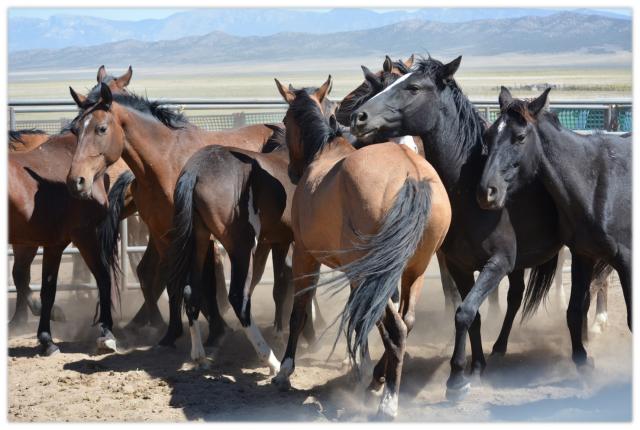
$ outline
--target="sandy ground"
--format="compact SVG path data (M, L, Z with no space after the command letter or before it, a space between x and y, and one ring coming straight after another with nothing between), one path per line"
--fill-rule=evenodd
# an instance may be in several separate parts
M366 402L363 387L355 382L342 364L345 353L344 340L340 341L334 355L327 361L336 330L328 330L318 351L305 354L306 344L301 342L291 391L281 392L271 385L268 370L259 363L232 312L226 312L225 319L235 331L227 335L220 349L208 351L212 361L211 370L196 370L189 363L190 340L184 335L175 349L153 347L162 334L149 329L135 334L115 328L119 351L115 354L95 355L96 327L90 327L96 300L93 293L60 292L57 302L66 312L68 322L53 323L52 330L61 353L51 357L39 357L35 333L38 321L32 317L23 331L10 333L8 357L8 420L14 422L37 421L283 421L288 420L327 421L366 421L376 412L378 399ZM488 357L488 365L482 379L473 383L468 397L457 403L447 402L444 395L452 344L453 317L446 314L439 280L427 279L416 320L416 326L409 339L402 382L398 421L627 421L631 419L632 337L626 326L626 312L618 280L614 275L609 294L609 325L604 333L592 339L586 346L595 363L595 370L580 374L571 361L569 334L553 288L546 306L532 319L521 325L518 319L514 326L507 355L503 358ZM271 327L274 306L271 297L271 274L268 268L263 284L257 287L252 308L259 326L280 358L284 347L275 341ZM490 351L503 315L487 315L488 306L481 307L483 319L483 345L486 353ZM124 326L141 302L140 292L132 290L123 295L122 306L124 318L117 314L117 325ZM331 322L344 303L345 293L332 298L320 293L319 301L324 318ZM371 333L373 359L380 356L382 349L377 333ZM501 287L501 308L506 309L506 287ZM428 273L437 274L437 265L431 265ZM167 308L164 296L161 301L163 313ZM9 294L12 308L15 294Z

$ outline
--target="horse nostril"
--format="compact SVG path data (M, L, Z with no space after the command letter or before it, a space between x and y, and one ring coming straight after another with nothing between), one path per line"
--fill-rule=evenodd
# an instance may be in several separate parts
M363 122L367 120L368 116L366 112L363 111L363 112L358 113L357 118L357 119L359 122Z
M487 192L486 199L488 202L492 202L496 200L497 194L497 188L492 186L490 186L487 188Z
M80 176L76 178L76 190L78 191L82 191L84 187L85 182L85 178Z

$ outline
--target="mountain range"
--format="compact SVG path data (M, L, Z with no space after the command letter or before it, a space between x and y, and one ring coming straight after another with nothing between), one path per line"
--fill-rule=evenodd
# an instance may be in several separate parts
M478 20L530 17L545 17L558 13L558 9L512 8L428 8L406 11L393 10L384 12L365 9L336 9L325 11L306 9L222 9L208 8L204 9L191 9L176 13L163 19L150 19L135 21L126 21L126 9L122 9L124 20L111 20L94 17L59 14L45 19L16 16L9 9L8 34L8 46L10 52L29 49L57 49L74 46L89 46L131 39L149 42L176 39L193 36L202 36L216 31L239 37L254 36L267 36L282 32L298 32L320 34L371 29L411 20L433 21L445 23L466 22ZM631 21L623 9L620 14L594 9L573 9L572 13L603 16Z
M557 53L605 53L631 50L631 20L572 12L561 12L549 15L483 19L460 22L441 22L415 18L375 28L325 33L314 33L315 26L311 26L304 32L281 32L264 36L239 36L216 30L200 36L188 36L170 40L144 40L143 33L127 39L85 47L69 47L58 49L35 49L9 52L9 70L18 70L69 67L93 67L97 64L110 64L114 67L132 64L138 66L200 64L217 64L227 62L349 57L392 53L429 52L436 55L468 55L485 56L511 53L528 54ZM175 20L176 30L184 25Z

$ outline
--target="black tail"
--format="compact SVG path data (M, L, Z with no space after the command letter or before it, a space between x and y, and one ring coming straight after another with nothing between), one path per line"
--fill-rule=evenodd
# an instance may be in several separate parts
M557 265L558 256L557 254L546 262L536 267L532 268L526 289L525 294L521 322L533 315L539 306L545 299L551 287L554 277Z
M427 181L417 181L408 177L397 195L393 205L385 216L379 231L373 235L356 234L359 239L353 250L367 252L364 256L346 265L335 269L344 273L345 277L357 287L351 293L341 316L340 333L346 324L347 343L350 356L355 361L356 352L363 358L368 348L368 334L383 316L389 299L395 292L407 263L415 252L420 242L431 211L431 187Z
M174 210L172 238L168 253L169 270L167 288L167 292L171 298L177 300L182 305L183 289L188 282L195 246L193 231L193 218L194 212L193 193L197 180L197 173L190 170L183 170L177 181L174 193Z
M103 265L112 269L116 273L120 272L117 243L120 235L119 225L121 213L125 203L125 196L128 188L135 177L131 171L126 171L120 175L109 191L108 197L109 203L109 209L106 217L98 227L98 236L100 247L100 257Z

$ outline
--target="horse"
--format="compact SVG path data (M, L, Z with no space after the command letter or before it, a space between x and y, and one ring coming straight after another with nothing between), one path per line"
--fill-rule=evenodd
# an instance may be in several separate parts
M388 138L409 135L419 135L425 143L425 156L439 174L450 196L452 209L452 221L450 230L440 250L463 299L455 314L455 343L446 393L448 399L457 400L467 393L471 384L464 372L465 364L466 333L469 332L472 351L471 372L479 376L486 366L481 339L479 307L504 276L509 275L508 311L506 321L512 322L524 296L524 316L532 314L548 292L556 266L556 256L561 246L557 226L557 211L551 198L539 181L533 181L511 197L502 211L488 211L481 208L476 197L476 190L485 162L483 135L485 123L473 105L463 93L453 77L461 62L461 56L446 64L429 57L418 60L410 72L370 99L352 114L351 130L359 139ZM493 348L493 354L505 355L510 326L505 324ZM527 266L533 268L525 293L524 270ZM477 269L480 273L474 283L474 273Z
M105 213L106 195L109 180L97 178L96 201L91 203L78 201L70 196L66 189L66 177L76 139L71 133L64 129L59 135L49 136L45 133L14 133L13 138L22 141L22 150L10 151L8 162L11 174L9 184L9 242L14 247L14 264L12 272L17 292L16 311L9 325L18 325L27 320L26 308L30 308L33 314L40 317L38 336L44 355L50 355L60 351L53 342L50 327L50 319L64 321L64 314L60 308L54 305L57 277L62 251L73 240L81 254L97 281L100 294L100 315L101 329L97 347L116 350L115 340L110 332L112 323L110 312L111 281L107 265L101 258L95 230L100 226ZM43 251L41 303L31 297L30 280L30 267L39 246L43 246ZM102 65L103 77L115 91L124 91L127 81L107 75ZM107 172L113 179L123 172L124 163L118 163ZM24 135L38 136L38 140L47 139L38 145L36 140L26 141Z
M182 168L191 155L201 148L213 144L240 148L259 152L263 151L273 134L273 128L263 124L216 132L209 132L199 129L188 122L185 116L134 94L120 95L112 94L108 86L103 85L100 93L89 97L81 96L71 89L72 97L81 109L81 114L73 120L73 126L80 139L68 176L67 181L74 194L81 196L90 196L92 180L121 155L134 174L136 185L132 190L138 212L149 228L150 242L154 244L158 262L155 273L153 292L156 302L166 283L167 267L167 252L170 244L174 207L173 196L176 182ZM208 294L211 289L206 289L206 303L209 314L209 335L206 345L215 346L225 333L226 325L219 312L216 294ZM179 302L172 298L170 302L170 320L167 332L159 343L163 345L173 345L176 338L182 335ZM268 253L268 249L254 259L253 272L258 280L261 276ZM208 284L214 283L212 279L203 281ZM211 241L212 255L214 247Z
M44 131L33 128L34 129L9 130L8 137L9 151L18 152L30 150L37 147L46 141L50 136Z
M293 269L295 296L290 322L289 340L278 374L271 380L281 389L289 389L289 378L293 371L298 338L307 318L306 307L315 292L313 288L321 263L342 272L351 285L351 294L342 314L341 329L346 328L349 352L354 363L357 355L362 359L367 348L367 337L374 324L378 326L386 351L375 368L369 389L375 390L384 384L384 390L378 412L380 418L391 419L397 415L398 395L407 335L415 323L415 306L424 282L424 273L431 258L443 241L449 226L451 211L446 191L437 174L424 159L405 146L388 143L356 149L341 135L334 118L326 119L322 104L331 90L331 76L318 88L293 89L275 81L280 93L289 106L285 118L287 144L290 158L289 175L297 184L292 202L291 217L294 238ZM399 307L391 299L400 280L401 286Z
M600 133L584 136L563 127L555 114L544 109L548 101L549 88L538 97L529 101L513 98L508 89L502 86L499 98L501 114L485 135L489 155L478 186L478 201L481 206L490 210L503 210L506 200L533 181L541 182L557 207L559 223L559 236L572 252L571 275L572 287L566 315L572 342L572 359L578 366L593 365L583 345L583 312L590 304L589 289L591 279L609 265L615 269L619 276L627 310L627 323L630 331L632 327L631 294L631 139ZM581 166L575 170L569 166Z

